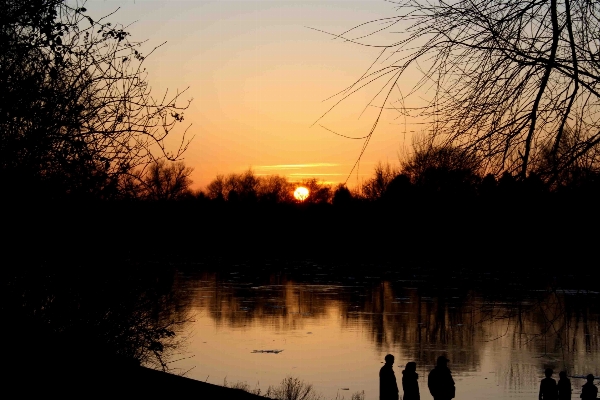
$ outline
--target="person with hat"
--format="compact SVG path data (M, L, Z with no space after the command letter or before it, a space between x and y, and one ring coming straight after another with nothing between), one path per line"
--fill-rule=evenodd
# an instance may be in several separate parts
M449 361L445 356L439 356L435 368L429 373L428 380L428 387L431 394L435 400L452 400L455 396L455 384L450 371L447 365Z
M379 374L380 380L380 400L399 400L399 392L396 379L395 374L393 370L394 356L388 353L385 357L385 365L381 367Z

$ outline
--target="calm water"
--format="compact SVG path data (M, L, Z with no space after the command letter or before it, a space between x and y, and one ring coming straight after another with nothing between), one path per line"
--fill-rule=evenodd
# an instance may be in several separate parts
M173 372L214 384L244 382L263 390L290 375L312 384L326 399L349 398L354 391L365 391L365 399L378 399L378 372L387 353L396 355L395 371L399 382L403 366L410 361L416 361L422 399L430 399L425 378L440 354L447 354L456 383L458 399L535 399L544 368L554 367L556 380L559 370L566 369L571 376L600 375L599 296L597 292L564 288L553 291L548 285L529 289L522 278L494 283L492 278L481 284L466 283L459 277L447 277L433 286L427 275L383 272L375 266L363 269L362 273L329 272L327 268L305 263L278 268L269 265L258 271L245 266L211 267L205 265L178 271L174 287L181 303L179 312L190 319L180 329L181 351L171 356ZM573 398L578 398L584 379L572 378Z

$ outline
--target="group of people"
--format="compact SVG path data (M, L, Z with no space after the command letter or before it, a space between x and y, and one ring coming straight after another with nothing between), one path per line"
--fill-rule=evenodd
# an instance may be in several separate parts
M431 394L435 400L452 400L455 396L455 384L450 371L447 365L449 361L445 356L439 356L435 368L429 373L428 380L428 387ZM394 362L394 356L390 354L385 356L385 364L381 369L379 374L380 378L380 400L399 400L399 391L394 371L392 367ZM402 373L402 385L404 393L403 400L420 400L420 395L418 381L418 376L415 362L408 362Z
M565 371L561 371L559 374L559 379L558 384L552 377L554 371L550 368L545 369L545 378L541 380L539 395L539 400L571 400L571 384ZM594 375L590 374L586 378L587 382L582 387L581 399L586 400L597 399L598 389L594 384Z
M436 367L428 374L428 389L435 400L452 400L455 396L455 384L450 371L447 365L449 361L444 355L437 358ZM539 396L539 400L571 400L571 384L564 370L559 373L560 379L558 383L552 378L553 369L545 369L546 378L541 381ZM393 367L394 355L388 354L385 358L385 364L380 370L380 400L398 400L400 395ZM403 400L420 400L420 395L415 362L408 362L402 373L402 386L404 393ZM598 389L594 384L594 376L591 374L586 377L587 382L582 388L581 399L586 400L597 399Z

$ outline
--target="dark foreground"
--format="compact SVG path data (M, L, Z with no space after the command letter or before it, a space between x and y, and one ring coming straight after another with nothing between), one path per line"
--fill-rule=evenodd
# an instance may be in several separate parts
M348 276L365 267L377 276L426 277L429 286L438 290L461 283L468 287L501 288L507 278L530 290L550 283L561 288L597 289L597 232L600 216L595 199L541 200L534 198L484 202L427 202L377 206L369 204L334 207L330 205L308 207L211 204L94 203L85 205L65 204L11 204L4 207L1 280L0 305L4 321L2 333L3 359L9 371L2 377L7 389L26 396L55 394L66 397L112 396L124 397L192 395L197 398L258 399L262 397L239 391L162 373L105 357L117 354L127 360L152 361L157 351L167 357L168 346L174 346L178 307L177 294L172 293L173 264L195 266L204 259L216 260L221 270L242 261L256 276L268 260L317 259L324 268L318 272Z
M112 364L102 363L94 365L88 365L76 362L72 364L50 360L33 361L26 369L13 369L8 375L4 389L8 393L13 393L14 397L27 398L151 398L153 399L171 398L220 399L243 400L258 400L266 398L235 389L227 388L135 365L129 365L117 362Z

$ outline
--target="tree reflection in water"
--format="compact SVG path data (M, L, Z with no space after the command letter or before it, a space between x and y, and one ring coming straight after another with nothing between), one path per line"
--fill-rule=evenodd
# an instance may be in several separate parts
M111 363L133 362L164 370L168 369L168 360L176 350L181 339L175 334L187 319L186 310L178 306L178 294L172 291L173 269L163 266L118 264L91 268L46 267L33 270L12 271L4 276L2 311L7 321L11 321L12 330L4 333L5 339L10 341L9 358L17 362L28 362L30 357L37 359L52 358L56 364L70 363L70 368L105 362Z

